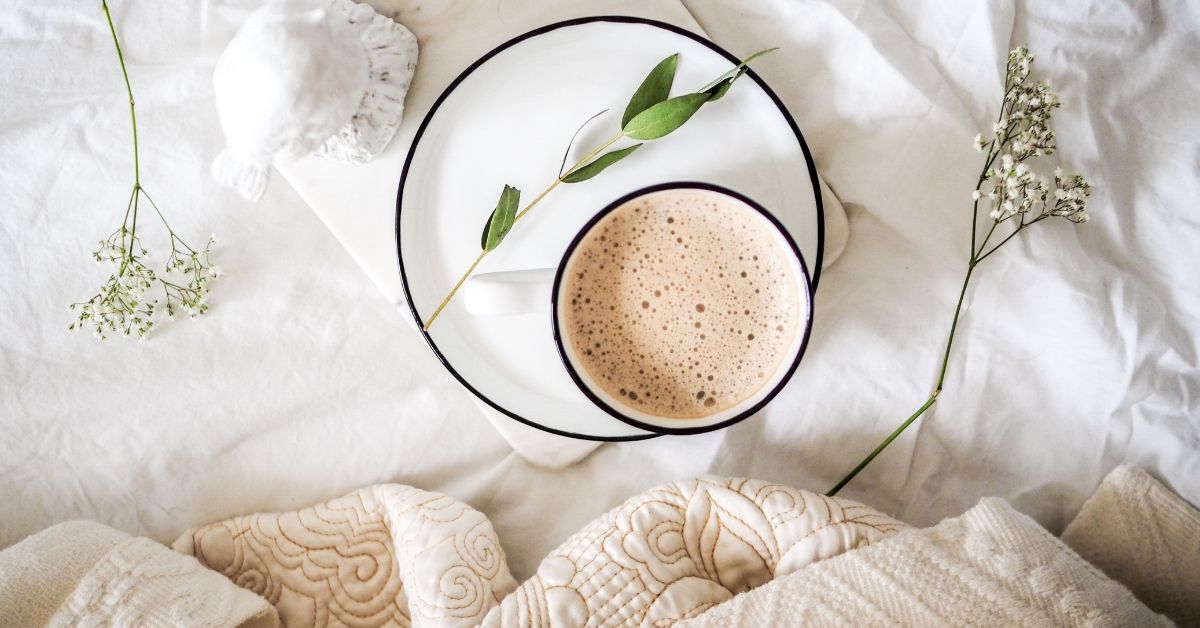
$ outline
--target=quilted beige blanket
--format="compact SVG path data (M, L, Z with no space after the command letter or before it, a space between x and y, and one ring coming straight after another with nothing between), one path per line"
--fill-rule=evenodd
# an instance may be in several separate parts
M1140 470L1121 468L1112 474L1067 533L1067 541L1126 584L1118 583L1002 500L985 500L963 515L919 531L861 504L762 481L708 477L672 483L634 497L572 536L542 562L534 576L519 586L509 572L499 539L485 515L447 496L398 485L378 485L296 512L238 517L187 531L176 541L174 550L81 521L57 526L0 553L0 625L345 626L628 626L1021 624L1026 625L1169 625L1172 619L1186 625L1197 619L1193 575L1200 572L1200 514Z

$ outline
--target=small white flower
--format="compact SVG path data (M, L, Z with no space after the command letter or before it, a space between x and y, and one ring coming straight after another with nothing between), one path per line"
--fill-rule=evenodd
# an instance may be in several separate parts
M981 199L982 193L978 190L976 190L972 192L972 199L977 201Z

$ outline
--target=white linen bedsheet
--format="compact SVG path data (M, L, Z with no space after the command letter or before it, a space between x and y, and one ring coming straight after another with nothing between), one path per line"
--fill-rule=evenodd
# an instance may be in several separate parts
M198 322L176 321L143 346L67 333L68 303L91 294L106 271L88 263L90 246L114 228L131 182L128 121L120 78L98 3L9 4L0 16L0 195L0 548L66 518L91 518L166 542L187 527L241 513L302 507L378 481L403 482L463 499L493 520L518 579L572 531L629 496L670 479L707 473L756 477L824 491L924 399L932 382L966 258L969 196L979 164L970 139L991 124L1006 50L1027 43L1038 55L1034 75L1052 78L1066 104L1056 117L1062 163L1090 175L1096 187L1088 225L1042 224L979 267L941 401L842 493L921 527L962 512L984 495L1000 495L1057 533L1111 468L1123 462L1143 466L1193 503L1200 502L1200 128L1200 14L1187 2L957 3L686 0L685 5L714 40L739 54L774 44L783 48L755 64L797 117L824 177L847 207L852 232L846 253L822 277L812 342L796 378L763 414L720 433L604 446L580 464L558 471L536 468L513 454L400 317L279 177L262 203L252 207L210 182L206 166L222 142L211 104L210 71L230 32L211 3L136 1L113 3L138 101L144 182L185 237L219 236L218 262L229 275L216 285L211 313ZM398 14L446 15L471 9L464 0L397 1Z

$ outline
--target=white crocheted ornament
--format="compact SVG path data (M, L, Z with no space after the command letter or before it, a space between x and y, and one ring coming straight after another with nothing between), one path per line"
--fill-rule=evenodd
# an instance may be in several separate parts
M383 150L400 125L404 99L416 68L418 50L415 36L403 26L352 0L273 0L250 15L217 62L213 75L217 113L227 139L227 148L213 161L212 174L219 183L236 189L251 201L258 200L266 188L270 165L311 154L356 163L369 161Z

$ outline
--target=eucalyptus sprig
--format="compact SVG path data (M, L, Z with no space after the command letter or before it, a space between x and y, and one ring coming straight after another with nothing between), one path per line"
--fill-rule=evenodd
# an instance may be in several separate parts
M216 237L210 237L203 249L193 248L172 229L162 212L141 183L135 103L118 36L106 0L101 3L111 34L127 92L131 118L133 145L134 183L120 227L100 243L92 255L97 264L110 264L114 271L93 297L84 301L70 304L68 309L78 312L76 320L69 325L70 330L89 328L102 340L111 332L144 340L154 326L157 314L164 310L170 320L177 314L186 314L192 317L207 312L206 300L212 283L219 275L219 269L211 263L210 254ZM144 247L138 231L140 210L144 209L143 200L152 208L166 230L171 251L163 271L158 274L145 263L149 253ZM152 296L155 286L161 289L165 303Z
M545 189L520 210L520 189L505 184L496 205L485 224L480 242L481 251L422 326L427 331L464 283L488 254L497 248L517 222L559 185L579 183L590 179L638 150L645 142L660 139L680 128L704 105L722 99L736 80L746 73L750 61L777 48L769 48L755 53L695 92L669 97L680 56L676 53L660 61L648 74L630 99L621 119L621 130L556 177ZM640 141L626 147L604 152L624 138Z
M976 136L974 146L984 157L984 164L971 197L973 201L970 256L942 357L940 370L931 394L926 401L826 494L835 495L908 427L934 405L943 389L950 355L966 292L976 267L1022 231L1047 219L1060 218L1075 224L1087 222L1086 206L1091 193L1091 184L1081 175L1065 176L1060 169L1055 169L1052 185L1048 177L1036 175L1026 162L1052 154L1056 149L1056 138L1049 126L1053 112L1061 106L1060 98L1053 92L1049 81L1028 82L1033 55L1021 46L1008 55L1002 104L990 137ZM981 240L980 210L985 210L990 222ZM1007 229L1007 234L995 244L988 246L998 229Z

